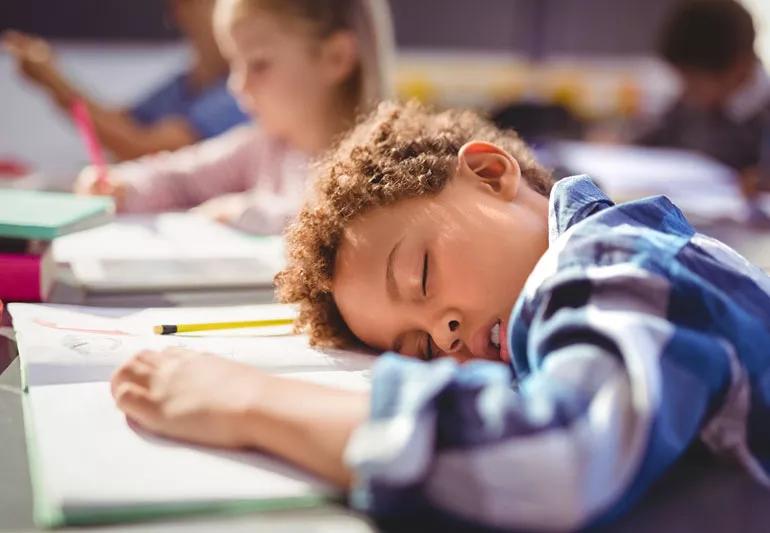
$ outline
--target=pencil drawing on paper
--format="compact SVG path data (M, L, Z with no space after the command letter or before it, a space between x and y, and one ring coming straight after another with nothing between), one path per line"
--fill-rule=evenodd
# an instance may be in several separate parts
M120 348L122 344L122 340L112 337L88 335L89 336L67 335L61 339L62 346L83 355L105 355L114 352Z

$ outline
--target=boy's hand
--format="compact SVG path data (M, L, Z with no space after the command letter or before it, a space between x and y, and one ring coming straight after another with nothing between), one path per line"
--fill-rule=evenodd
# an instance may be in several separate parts
M111 390L118 406L129 419L156 433L183 440L207 445L232 448L249 446L245 420L249 405L253 404L268 376L254 368L215 356L174 348L160 352L145 351L138 354L121 366L112 377Z
M109 167L107 170L107 175L105 179L99 179L99 169L93 166L87 166L81 171L76 180L73 189L75 193L85 195L92 195L111 196L115 199L116 205L120 212L127 189L126 183L114 172L110 172Z
M212 220L226 224L234 224L241 216L244 212L247 206L248 196L242 193L232 193L213 198L205 202L190 210L191 212L202 215Z
M158 434L205 445L233 448L240 447L257 448L280 457L344 487L351 484L351 474L343 460L344 449L351 433L368 415L369 393L333 388L318 384L267 374L253 367L215 356L179 349L167 349L161 352L146 351L136 355L117 370L112 379L112 393L119 407L129 419Z
M53 54L49 45L45 40L17 31L9 31L3 34L3 44L5 48L16 60L18 68L26 78L46 88L51 88L56 82L60 76L54 61Z

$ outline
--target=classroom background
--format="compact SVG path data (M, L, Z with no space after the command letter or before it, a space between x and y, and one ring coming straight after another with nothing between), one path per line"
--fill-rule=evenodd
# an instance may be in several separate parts
M681 93L680 77L658 55L659 33L672 9L691 0L388 0L395 32L394 83L397 98L418 100L440 107L467 107L483 112L501 125L515 127L559 178L571 173L589 173L617 201L663 192L681 206L698 230L723 240L758 265L770 271L770 194L747 194L739 171L695 152L633 147L628 143L658 120ZM187 212L112 215L112 200L66 195L89 224L86 230L59 222L42 229L28 225L23 249L0 249L0 300L13 301L2 293L28 284L32 301L81 305L101 327L103 318L92 309L163 307L144 315L142 326L170 321L202 321L215 307L225 314L237 306L273 302L273 276L284 264L281 236L254 236ZM60 69L72 83L106 106L127 107L187 68L192 54L168 16L171 0L3 0L0 4L0 32L19 29L50 41ZM76 175L95 158L74 123L43 91L21 77L10 54L0 48L0 217L23 219L27 209L13 198L37 203L39 216L57 209L40 209L38 190L71 191ZM738 472L703 467L696 462L684 463L629 516L605 531L655 531L666 530L731 531L737 522L752 522L763 532L770 514L766 491ZM2 335L10 333L8 312L0 323L0 435L7 435L0 461L0 531L30 530L33 494L26 460L28 451L21 408L21 366L15 346ZM235 522L159 525L156 531L245 529L290 530L371 531L363 518L336 506L304 514L290 509L281 514ZM740 0L752 15L757 34L754 48L765 69L770 65L770 0ZM117 343L89 345L77 329L62 344L78 356L130 349ZM25 264L34 279L18 283L3 270L2 254L17 260L20 252L34 258ZM233 354L242 346L232 339L223 347L200 338L201 350L213 347ZM763 170L770 190L770 119ZM27 241L52 241L39 249L27 249ZM0 245L19 240L19 235L0 235ZM79 434L62 425L62 432L76 443ZM42 383L48 370L44 363L36 369ZM54 314L51 324L71 318ZM73 407L71 416L89 421ZM60 447L59 439L48 439L48 446ZM118 531L144 530L141 525Z
M559 115L515 115L524 130L548 127L568 137L611 134L650 120L670 103L678 91L676 75L655 55L656 38L661 24L677 0L390 0L398 50L395 73L397 95L445 106L471 107L492 113L515 103L554 105L569 111L569 120ZM52 41L60 67L73 81L107 104L130 103L181 69L187 60L187 51L178 34L164 19L165 3L159 0L70 0L61 3L48 0L10 0L0 3L0 31L13 28L42 36ZM9 55L0 52L0 157L45 174L44 185L67 190L75 172L88 162L87 153L69 119L56 111L44 94L20 78ZM758 34L756 49L766 65L770 58L770 4L761 0L745 0L744 5L751 11Z

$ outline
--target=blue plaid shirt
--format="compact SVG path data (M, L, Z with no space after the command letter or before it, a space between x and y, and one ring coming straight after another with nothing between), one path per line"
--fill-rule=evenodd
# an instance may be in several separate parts
M353 505L380 516L428 513L464 522L504 528L543 529L575 528L605 520L627 508L696 440L740 465L758 481L770 486L770 278L724 244L695 232L678 209L664 197L655 197L615 206L585 175L559 181L549 196L549 248L530 275L513 311L507 334L512 355L511 365L479 361L460 365L447 358L428 363L387 353L374 367L371 418L355 431L346 449L346 461L356 471Z

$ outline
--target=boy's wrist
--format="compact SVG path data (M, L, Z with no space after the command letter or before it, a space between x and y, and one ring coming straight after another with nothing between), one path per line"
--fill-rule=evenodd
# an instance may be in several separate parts
M234 407L233 414L234 439L239 447L268 449L270 442L265 440L265 436L270 430L266 414L267 404L271 395L269 390L272 376L258 371L255 372L257 379L253 381L254 387L245 395L243 403Z
M313 383L271 375L256 371L259 375L257 380L248 379L255 385L248 394L248 398L240 405L233 409L233 439L239 447L254 448L273 454L313 472L341 486L349 486L350 474L343 463L343 455L348 439L355 428L366 419L370 397L366 393L336 389Z

